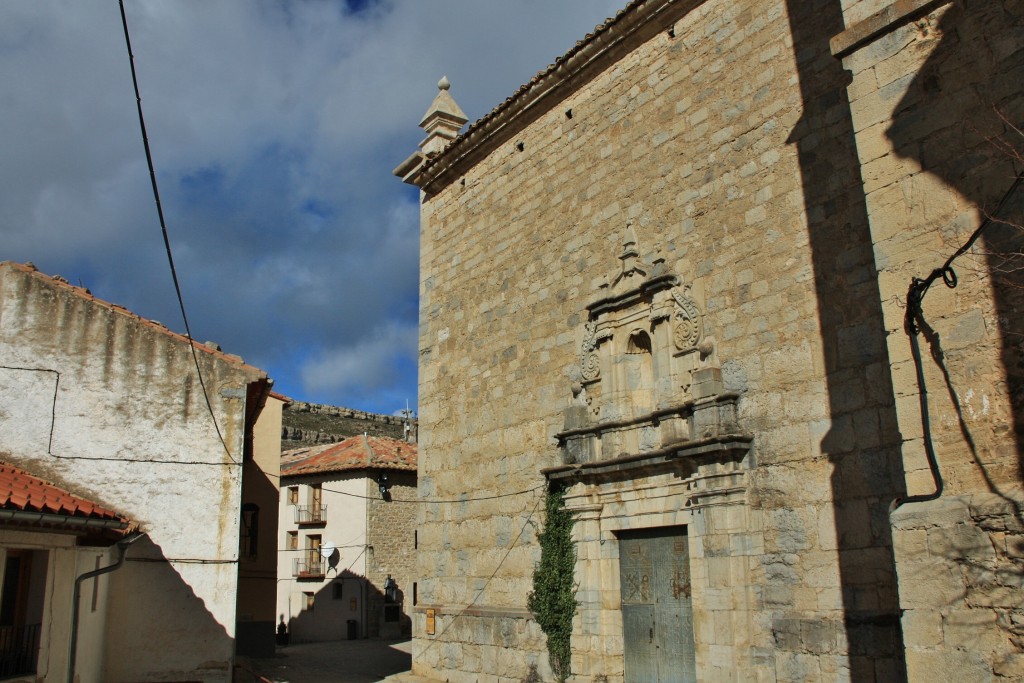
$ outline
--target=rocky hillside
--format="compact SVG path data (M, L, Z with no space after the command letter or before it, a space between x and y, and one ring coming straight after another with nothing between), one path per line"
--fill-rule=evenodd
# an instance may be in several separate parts
M348 437L365 433L370 435L405 438L404 422L402 417L369 413L348 408L295 401L285 406L282 418L282 451L318 444L338 442ZM415 418L412 422L412 433L415 437L417 424Z

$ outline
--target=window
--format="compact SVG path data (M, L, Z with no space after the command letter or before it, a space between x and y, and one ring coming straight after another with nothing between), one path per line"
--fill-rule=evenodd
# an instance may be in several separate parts
M311 535L306 537L306 551L307 569L308 573L318 575L323 573L321 560L322 560L321 552L322 538L320 535Z
M343 599L343 591L344 587L342 583L335 582L337 583L332 584L332 598L335 600L339 600Z
M4 562L3 580L0 586L0 642L3 646L0 658L0 677L6 678L36 673L44 599L48 591L46 577L49 560L47 551L8 549L5 556L0 551L0 561Z
M297 505L299 497L298 486L290 486L287 490L287 501L288 505Z
M259 507L255 504L251 503L247 503L242 506L240 533L240 558L250 560L256 559L258 548L258 527Z
M288 531L287 534L287 546L286 546L288 550L298 550L298 535L297 531Z
M322 503L322 489L320 485L310 485L310 505L315 511L319 509Z
M312 611L314 607L314 598L315 594L312 592L303 592L304 599L303 606L303 611Z

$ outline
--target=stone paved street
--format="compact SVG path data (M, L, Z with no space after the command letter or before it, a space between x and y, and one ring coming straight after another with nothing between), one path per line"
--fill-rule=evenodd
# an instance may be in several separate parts
M410 641L355 640L297 644L278 648L274 659L250 659L246 664L251 671L235 678L241 681L259 683L269 682L276 683L366 683L380 681L392 674L408 671L411 666Z

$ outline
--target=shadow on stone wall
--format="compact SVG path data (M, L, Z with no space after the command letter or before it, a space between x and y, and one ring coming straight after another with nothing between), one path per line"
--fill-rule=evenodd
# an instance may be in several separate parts
M1011 191L1024 166L1024 45L1019 39L1024 22L1024 1L984 2L966 12L959 3L953 4L938 22L940 41L910 84L886 133L898 155L919 162L923 170L950 185L991 218L975 250L983 255L979 262L966 255L952 264L963 279L979 274L970 272L973 262L984 263L982 277L991 277L1002 364L1012 405L1012 432L1004 434L972 436L960 402L970 388L970 378L986 369L971 367L974 344L960 349L943 349L941 336L930 326L922 327L933 363L941 370L946 386L929 388L934 410L955 412L960 433L972 456L973 464L990 491L1013 503L1001 488L1021 484L1023 469L1021 443L1024 430L1024 220L1024 186ZM953 223L933 227L942 232L949 250L934 257L936 269L964 243L976 226ZM1012 448L989 448L990 441L1005 443L1008 436L1013 442ZM925 326L930 317L927 297L922 308Z
M821 450L834 466L831 483L838 550L843 616L852 681L896 681L906 679L891 528L887 514L889 502L906 491L877 274L850 109L845 90L850 78L830 52L828 39L845 29L841 3L836 0L788 1L787 5L804 112L787 140L798 148L823 348L831 427L821 442ZM801 646L813 655L830 645L804 642Z
M950 6L934 28L921 23L921 30L937 30L940 39L898 103L887 135L898 155L918 162L922 169L958 192L989 218L975 247L952 264L964 289L971 280L990 279L993 315L977 319L976 332L943 325L947 339L939 335L940 317L926 296L918 322L928 352L922 360L926 372L938 368L944 386L927 386L937 461L951 493L972 495L901 509L900 533L928 537L925 551L911 541L901 545L901 569L906 554L908 581L901 592L905 610L920 610L943 627L942 653L926 637L908 638L910 670L925 670L934 657L946 657L946 669L963 680L995 674L1017 681L1024 673L1024 627L1018 618L1024 603L1020 590L1024 569L1024 517L1022 511L1024 400L1024 185L1019 179L1024 170L1024 50L1024 2L1016 0L973 3L967 11L959 2ZM989 349L976 347L994 340L1006 384L996 383L995 392L1009 397L1012 413L1007 424L997 415L979 420L968 402L973 383L992 372L979 358L992 358ZM942 232L946 248L930 267L939 268L968 240L979 224L970 213L930 227ZM990 305L982 288L977 305L965 296L957 311L987 311ZM936 416L954 414L955 425L943 425ZM919 582L930 592L923 596Z

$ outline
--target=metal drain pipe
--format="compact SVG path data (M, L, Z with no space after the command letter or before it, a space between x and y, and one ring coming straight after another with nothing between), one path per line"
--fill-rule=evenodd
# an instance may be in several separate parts
M117 561L111 565L83 573L76 578L73 595L73 601L72 622L68 666L67 683L74 683L75 665L77 650L79 611L80 593L81 585L85 580L118 570L124 563L128 547L145 534L139 533L116 543L119 553Z

